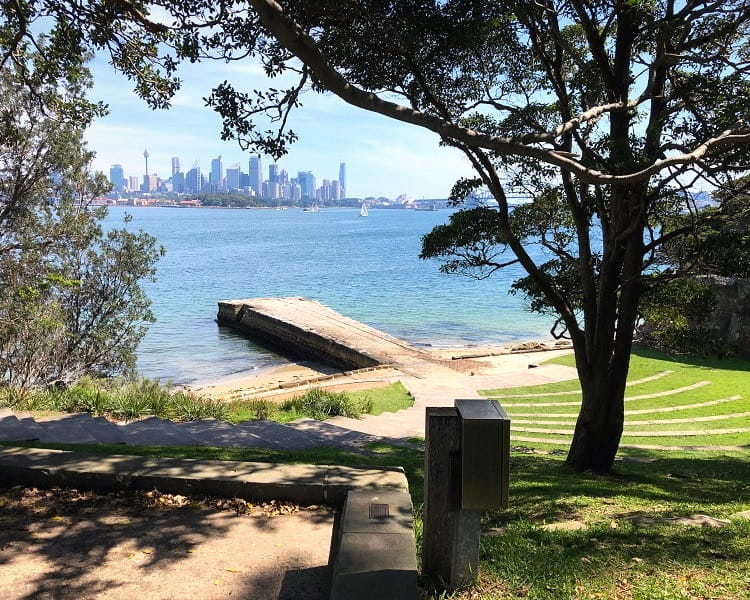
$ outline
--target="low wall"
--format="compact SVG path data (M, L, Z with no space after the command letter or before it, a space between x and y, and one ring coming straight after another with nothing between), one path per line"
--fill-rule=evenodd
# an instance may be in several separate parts
M218 305L217 321L220 325L229 327L245 335L286 355L318 361L343 370L356 369L378 366L380 362L365 354L309 329L301 327L291 322L275 318L254 309L241 301L220 301Z

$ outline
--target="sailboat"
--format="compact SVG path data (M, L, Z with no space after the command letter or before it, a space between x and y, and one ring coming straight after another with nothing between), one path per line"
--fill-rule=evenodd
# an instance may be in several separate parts
M360 211L359 216L362 217L367 217L369 213L365 203L363 201Z

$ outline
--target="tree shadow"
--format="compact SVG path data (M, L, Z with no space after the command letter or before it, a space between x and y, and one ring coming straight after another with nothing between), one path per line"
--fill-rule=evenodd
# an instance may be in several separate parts
M324 594L297 595L302 598L327 598L327 551L315 564L296 547L284 547L289 526L283 505L270 504L265 508L283 514L277 517L249 516L211 506L217 499L190 502L180 507L164 507L157 496L153 506L144 506L143 493L123 492L107 494L55 489L45 490L16 487L0 489L3 508L0 535L0 572L10 594L3 597L27 600L42 598L86 598L106 594L129 598L134 590L145 597L206 597L196 586L202 578L204 585L222 586L231 578L236 589L271 590L299 588L308 580L311 590L326 589ZM198 556L225 552L224 563L231 566L235 561L253 564L252 549L264 534L263 551L283 554L283 560L254 572L244 567L243 573L229 574L231 568L204 567ZM315 529L316 540L329 544L333 518L329 510L312 510L295 519L296 530L303 517L305 525ZM179 590L157 587L164 572L185 571L178 579ZM286 564L295 573L284 574ZM268 597L254 592L250 597ZM222 550L229 537L231 546Z

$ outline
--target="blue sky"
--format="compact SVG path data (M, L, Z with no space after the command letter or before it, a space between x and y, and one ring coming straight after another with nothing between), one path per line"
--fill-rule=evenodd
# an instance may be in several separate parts
M394 198L402 193L418 198L445 198L458 177L471 175L471 168L467 160L454 149L440 147L435 134L348 106L335 96L307 92L303 99L303 106L295 111L290 124L300 138L278 164L293 176L299 171L312 171L318 179L337 179L339 163L346 162L348 196L383 196ZM211 159L222 155L225 168L238 162L246 173L249 154L241 150L236 142L225 142L220 139L221 122L217 114L205 107L202 98L208 95L213 85L228 79L239 89L249 90L267 85L268 80L257 65L249 62L227 64L216 62L199 65L187 65L180 70L183 86L174 99L172 108L166 111L153 111L133 93L131 82L111 68L103 57L97 57L90 65L94 78L92 98L109 104L110 114L94 123L87 133L88 146L98 154L92 167L107 173L113 163L123 164L126 175L142 176L145 171L143 150L149 150L149 171L165 179L171 175L171 156L178 156L184 172L198 159L205 174L209 172ZM270 159L264 158L265 178Z

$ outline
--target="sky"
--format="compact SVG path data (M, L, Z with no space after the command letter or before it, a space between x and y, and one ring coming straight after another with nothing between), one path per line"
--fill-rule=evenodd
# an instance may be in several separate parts
M446 198L455 180L472 174L471 167L463 155L454 149L439 146L436 134L352 107L330 94L323 95L308 91L291 118L291 127L300 138L277 163L293 177L300 171L313 171L318 181L338 179L339 163L346 162L347 195L351 197L384 196L392 199L402 194L417 198ZM133 91L133 83L109 66L106 57L98 56L89 64L95 81L89 98L102 101L109 106L109 114L92 125L86 136L90 149L97 153L92 167L107 174L114 163L122 164L126 176L136 175L141 180L145 172L144 149L149 153L148 170L164 179L171 175L171 157L179 157L182 171L186 173L198 159L205 176L210 172L211 159L221 155L225 168L239 162L243 172L247 172L250 152L241 150L236 141L220 140L221 118L202 101L215 85L227 80L243 91L266 87L269 82L258 65L248 61L228 64L218 62L183 66L178 74L184 82L168 110L151 110ZM269 157L263 157L264 178L268 177ZM271 83L279 87L278 79Z

